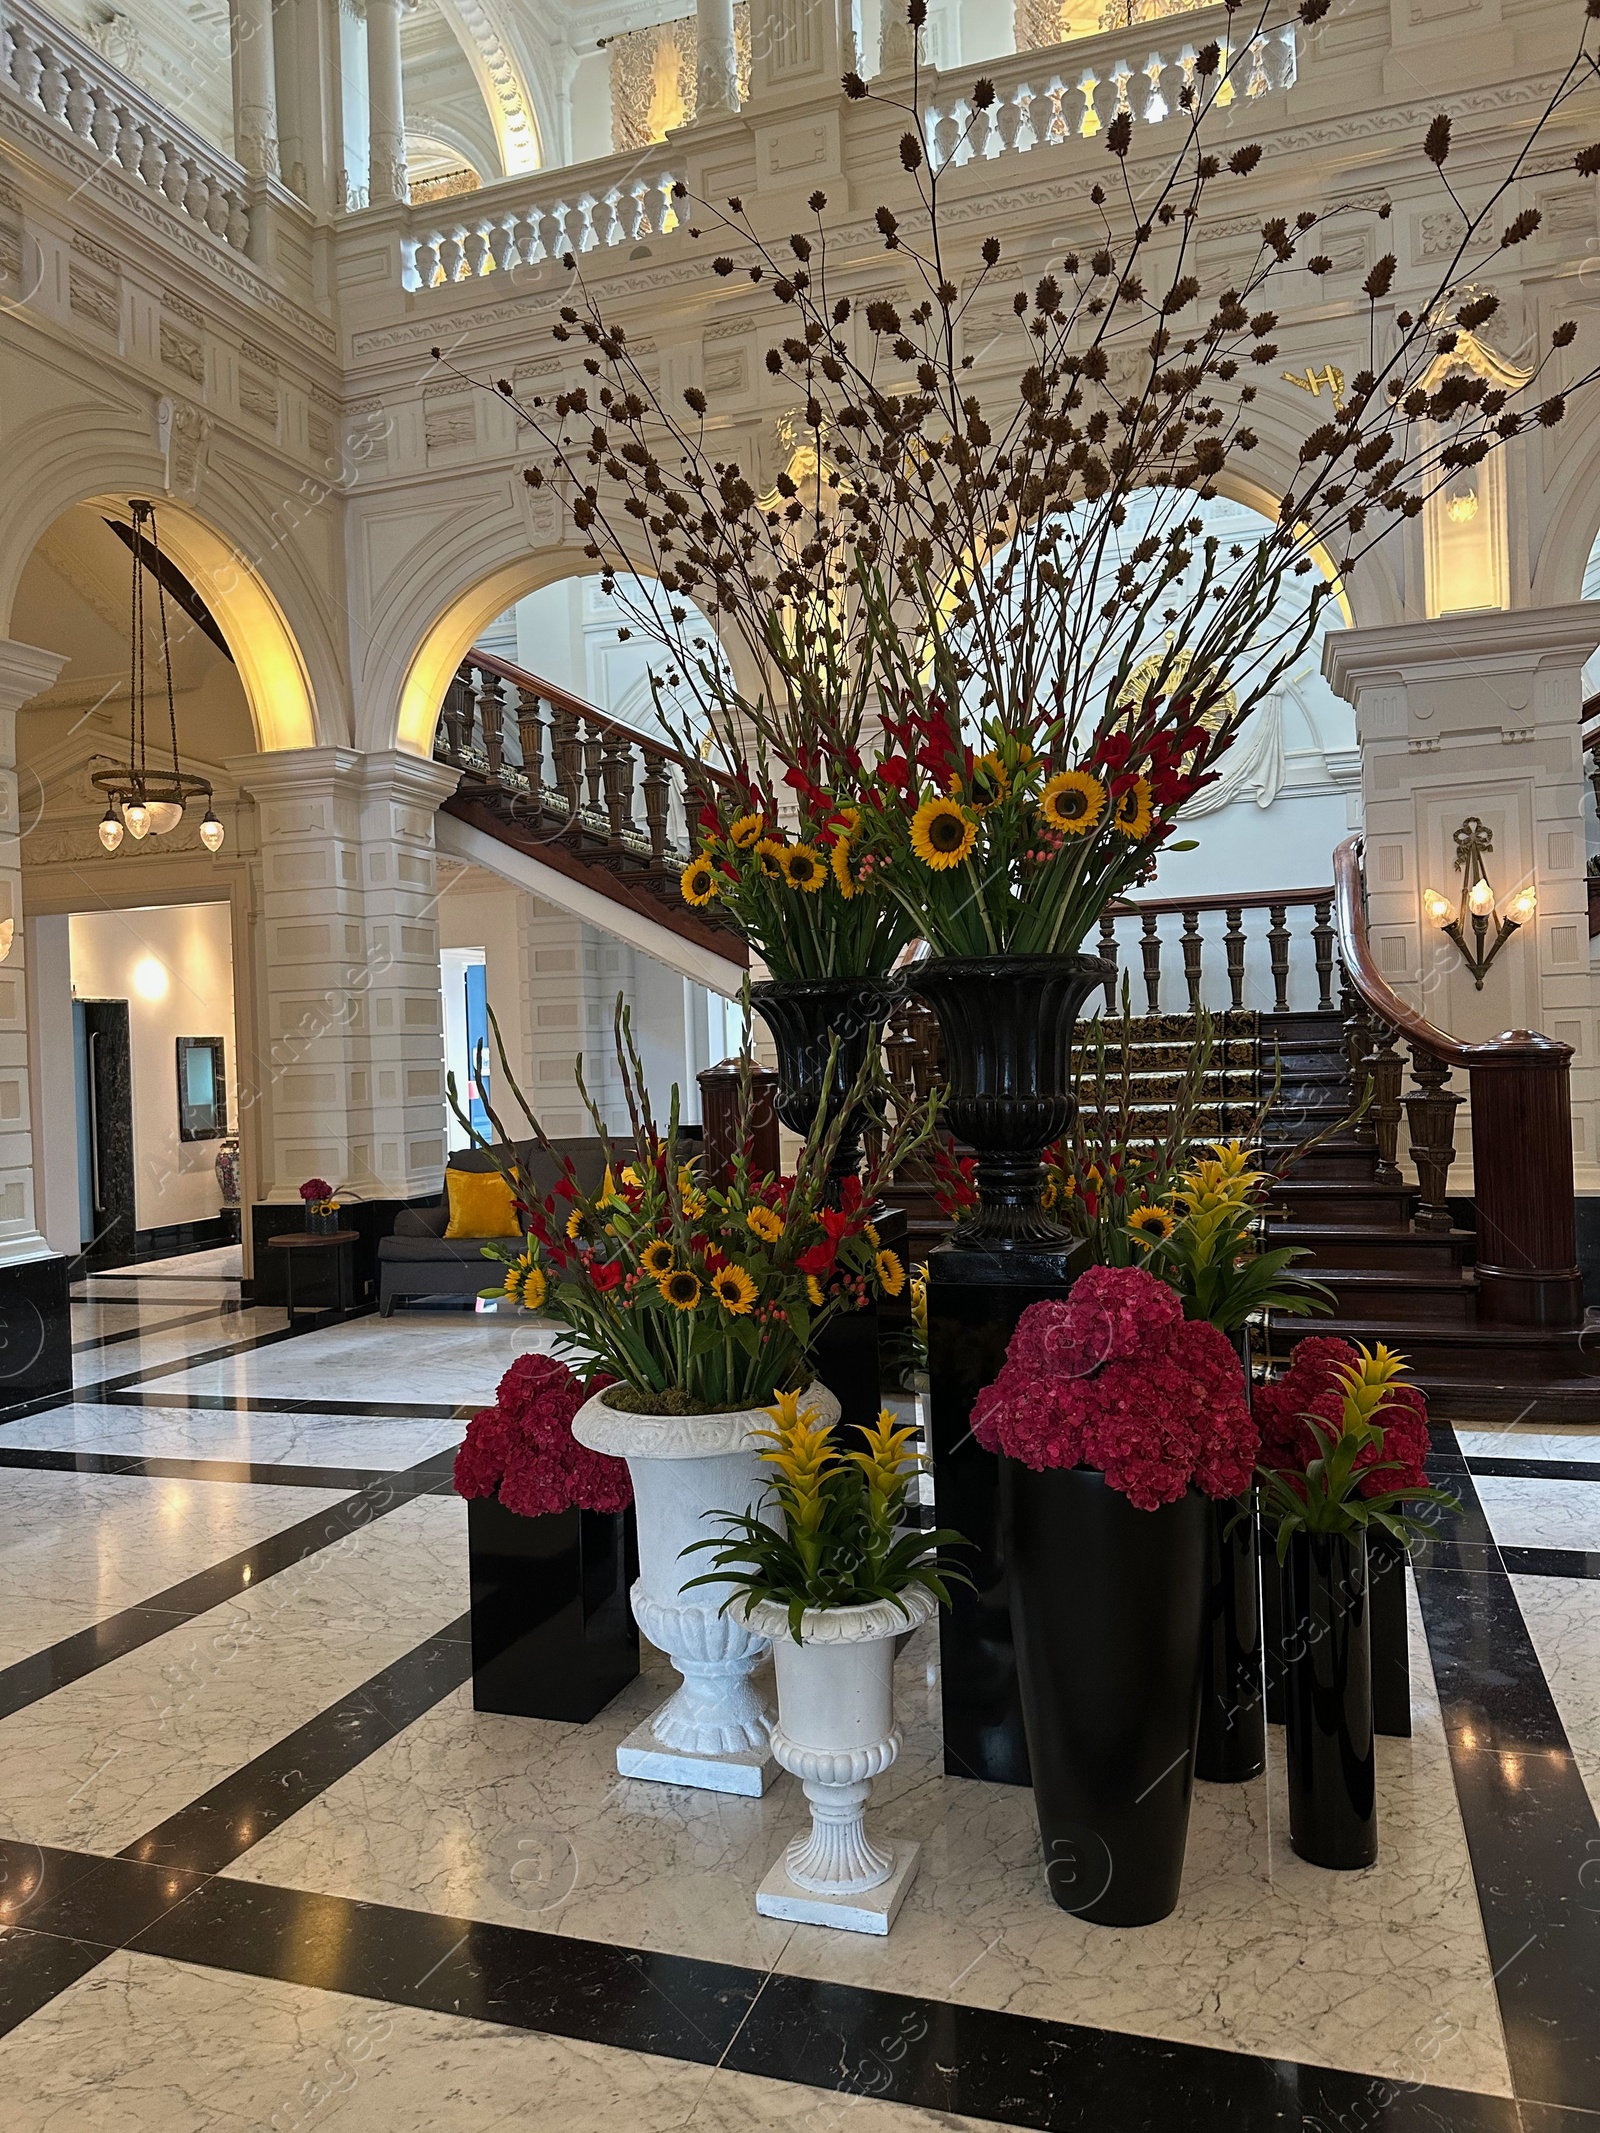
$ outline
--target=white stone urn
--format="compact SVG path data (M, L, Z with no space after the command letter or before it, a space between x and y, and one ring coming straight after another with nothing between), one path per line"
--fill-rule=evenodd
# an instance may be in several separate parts
M588 1400L573 1419L573 1437L590 1449L626 1460L634 1489L640 1573L629 1597L642 1636L665 1653L684 1681L669 1700L618 1747L617 1766L622 1775L718 1791L760 1795L776 1771L770 1742L771 1712L751 1675L767 1653L767 1636L746 1623L737 1604L720 1613L730 1587L719 1583L684 1592L685 1583L711 1570L709 1553L682 1555L690 1543L724 1534L717 1513L741 1513L757 1507L769 1476L760 1459L759 1432L773 1426L765 1408L678 1417L636 1414L610 1406L605 1391ZM803 1395L800 1407L831 1423L839 1417L838 1401L816 1383Z
M914 1585L901 1595L905 1611L890 1601L804 1612L798 1645L790 1632L787 1608L775 1601L755 1601L748 1610L749 1625L772 1640L779 1708L771 1745L779 1766L801 1779L812 1817L810 1833L791 1842L758 1889L757 1910L764 1915L876 1934L887 1934L914 1875L919 1846L874 1842L864 1824L872 1781L896 1761L902 1743L893 1708L893 1672L897 1639L932 1617L938 1603L924 1587Z

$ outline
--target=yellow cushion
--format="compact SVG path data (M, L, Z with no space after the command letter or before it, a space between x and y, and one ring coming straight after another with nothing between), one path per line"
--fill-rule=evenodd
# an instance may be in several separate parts
M447 1239L518 1237L523 1234L510 1185L499 1172L470 1172L451 1168L445 1172L450 1216L445 1234Z

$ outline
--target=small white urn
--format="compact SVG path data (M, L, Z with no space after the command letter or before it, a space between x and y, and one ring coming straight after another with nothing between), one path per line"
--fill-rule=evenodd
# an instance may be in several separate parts
M748 1624L772 1639L779 1710L771 1747L780 1767L800 1778L811 1809L811 1830L789 1845L757 1890L757 1910L764 1915L865 1933L887 1934L914 1876L919 1847L873 1840L864 1823L873 1780L896 1761L902 1744L893 1709L893 1672L897 1638L926 1622L936 1610L935 1598L919 1585L902 1593L903 1609L890 1601L804 1612L798 1645L790 1632L787 1609L775 1601L757 1601L749 1607Z
M610 1406L603 1392L589 1399L573 1419L573 1435L590 1449L627 1460L634 1491L640 1572L629 1598L642 1635L665 1654L684 1680L664 1705L621 1743L616 1754L619 1774L665 1783L758 1796L777 1772L770 1741L771 1712L751 1674L767 1654L767 1636L746 1623L737 1604L720 1613L730 1588L722 1582L684 1591L685 1584L711 1570L710 1552L683 1555L692 1542L724 1536L720 1513L736 1514L757 1508L767 1482L758 1433L773 1426L764 1408L679 1417L634 1414ZM804 1393L801 1404L829 1423L839 1417L838 1401L818 1383Z

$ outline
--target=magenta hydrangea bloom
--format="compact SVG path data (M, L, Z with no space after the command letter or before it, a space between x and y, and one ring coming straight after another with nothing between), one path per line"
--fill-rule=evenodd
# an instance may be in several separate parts
M567 1365L549 1354L531 1353L517 1359L500 1382L495 1405L474 1415L454 1463L455 1492L466 1498L497 1496L503 1507L519 1515L538 1516L573 1508L612 1513L626 1509L633 1500L626 1462L589 1450L572 1437L571 1422L588 1395L609 1381L596 1378L587 1387Z

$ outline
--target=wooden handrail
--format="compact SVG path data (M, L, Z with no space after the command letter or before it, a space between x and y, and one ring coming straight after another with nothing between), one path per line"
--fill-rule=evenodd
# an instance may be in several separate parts
M1118 915L1171 915L1189 912L1224 912L1236 909L1269 909L1275 907L1298 907L1332 901L1334 894L1333 886L1312 888L1195 895L1160 899L1119 898L1109 908Z
M1333 856L1335 915L1341 955L1350 981L1370 1009L1403 1038L1455 1066L1470 1066L1472 1048L1437 1028L1396 993L1379 971L1370 950L1366 917L1361 838L1353 836L1340 843Z
M725 774L700 759L684 754L671 744L615 718L568 691L475 646L463 660L462 667L475 666L558 708L577 714L593 727L638 745L713 784L728 782Z

